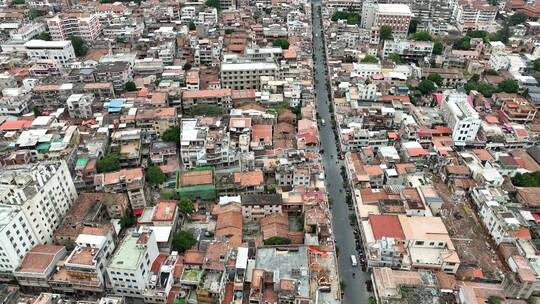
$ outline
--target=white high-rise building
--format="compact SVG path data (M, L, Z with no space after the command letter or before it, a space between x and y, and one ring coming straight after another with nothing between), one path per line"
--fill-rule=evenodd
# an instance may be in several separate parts
M98 15L94 14L72 12L74 13L66 13L57 15L51 18L47 19L47 24L50 33L53 40L68 40L72 36L77 36L88 42L96 40L101 32L101 25L99 21Z
M28 251L36 245L51 243L54 233L62 219L77 197L77 193L71 176L65 161L51 161L34 164L9 166L0 171L0 245L0 273L8 273L14 270Z
M466 143L475 139L481 123L479 115L468 101L468 96L464 93L460 93L449 91L444 93L444 99L441 105L441 113L448 126L452 129L452 138L455 146L464 146Z

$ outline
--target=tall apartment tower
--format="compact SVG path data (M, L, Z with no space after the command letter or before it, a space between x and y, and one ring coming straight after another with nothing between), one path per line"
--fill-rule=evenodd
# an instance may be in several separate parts
M71 176L65 161L49 161L31 164L10 166L0 171L0 244L0 276L10 274L18 265L27 252L37 244L48 244L52 242L54 233L62 219L77 197L77 193Z

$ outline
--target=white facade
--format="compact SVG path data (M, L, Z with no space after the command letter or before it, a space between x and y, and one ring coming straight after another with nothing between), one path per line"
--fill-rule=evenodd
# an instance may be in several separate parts
M148 230L140 233L134 231L127 234L118 247L109 264L107 270L113 293L119 296L134 297L141 298L150 274L152 264L159 254L155 234L152 230Z
M26 51L27 56L32 60L41 60L45 59L50 60L55 60L60 63L63 67L67 67L70 60L76 58L74 49L72 45L71 41L54 41L34 40L30 40L24 44Z
M9 274L20 264L26 253L39 243L38 239L31 228L30 230L31 224L19 207L13 206L0 205L0 242L3 246L0 246L0 274Z
M36 245L51 243L53 239L53 233L58 227L62 219L77 197L77 193L68 168L65 162L54 161L56 162L45 162L37 164L5 167L0 173L0 243L0 271L5 270L15 269L26 253Z
M448 126L452 129L452 138L455 145L465 145L467 141L472 141L475 139L481 123L478 113L474 109L468 102L466 94L446 91L445 93L444 100L441 106L441 113Z
M276 77L279 71L278 65L272 62L237 62L229 63L223 62L221 66L221 82L223 88L240 89L260 89L261 76Z
M416 59L416 60L431 56L433 50L434 42L412 41L405 40L401 41L392 41L388 40L384 42L383 58L387 58L391 54L396 54L400 56L404 59Z
M67 13L65 14L61 14L47 20L47 25L50 33L53 40L64 40L68 39L72 36L77 36L88 42L96 40L101 32L101 25L99 21L98 15L86 13Z
M93 114L92 107L94 101L94 97L89 94L72 94L67 100L68 110L71 118L91 118Z

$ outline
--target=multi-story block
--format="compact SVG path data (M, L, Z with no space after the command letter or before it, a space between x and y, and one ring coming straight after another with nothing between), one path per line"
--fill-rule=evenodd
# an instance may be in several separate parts
M26 48L26 53L30 60L41 60L45 59L50 60L54 60L61 64L63 67L67 67L69 61L76 58L74 49L71 42L67 40L57 41L31 40L24 44L25 50Z
M245 219L250 220L257 220L269 215L282 212L282 205L283 203L281 194L245 194L241 196L241 200L242 212Z
M188 109L194 106L201 105L213 105L228 109L231 108L232 104L231 100L232 94L232 89L216 89L214 90L196 90L184 91L182 95L182 101L183 107Z
M0 173L0 223L0 240L3 245L0 248L0 254L3 258L0 264L0 272L10 272L17 267L24 256L33 246L40 244L46 244L52 241L54 232L59 225L62 219L77 197L76 189L65 161L51 161L34 164L5 167Z
M95 178L96 190L102 190L106 192L113 193L127 192L131 207L135 211L144 208L147 204L148 201L145 190L145 181L143 172L141 168L135 168L133 169L123 169L119 171L99 174Z
M2 90L2 96L0 99L0 114L9 115L14 115L18 116L25 113L29 112L31 103L31 93L21 88L6 88Z
M189 167L205 164L206 160L206 146L208 127L199 125L197 119L182 119L181 126L181 161L184 166Z
M365 2L363 6L361 22L362 27L366 29L372 29L373 42L378 43L380 34L379 31L382 26L388 26L392 28L392 37L395 39L403 39L407 37L409 24L412 17L412 13L408 5L404 4L378 4L371 2Z
M444 99L441 106L441 113L448 126L452 129L452 139L455 145L464 145L468 142L475 140L481 121L478 114L474 108L469 104L467 95L463 93L459 93L447 91L444 95Z
M488 28L492 25L495 20L497 13L497 7L490 5L487 1L459 0L457 7L456 21L456 25L459 29L463 31L470 30L480 30Z
M52 278L50 283L52 288L63 292L67 288L77 292L93 292L102 293L105 287L105 268L115 248L115 244L113 238L113 233L111 229L92 227L85 227L76 240L77 245L64 262L63 267L59 269L56 275ZM67 278L67 280L58 280L58 278Z
M169 107L171 108L144 109L137 109L135 120L135 125L144 131L148 134L157 135L155 136L160 137L167 129L177 126L177 115L176 108Z
M66 40L73 36L79 37L88 42L91 42L97 39L101 31L101 25L99 21L98 15L89 13L79 12L74 12L72 13L65 13L57 15L55 17L47 19L47 24L53 40Z
M262 76L276 77L278 73L279 69L278 65L273 62L228 62L226 61L221 64L221 79L222 87L236 90L243 89L260 89L261 81Z
M71 118L80 118L85 119L93 117L93 111L92 107L94 102L94 96L87 94L73 94L67 99L68 111Z
M152 264L159 254L155 234L151 229L140 233L134 231L128 232L118 247L106 269L112 287L112 291L115 295L128 297L143 298L143 294L150 276Z
M37 245L28 252L26 254L21 263L13 273L19 285L34 291L45 290L50 288L48 281L50 277L55 271L57 263L66 256L66 248L62 246L52 245Z
M401 41L394 41L386 40L384 43L384 47L382 55L383 58L387 58L389 54L394 54L399 55L402 59L406 60L415 61L421 61L425 58L431 56L433 49L434 42L414 41L405 40Z

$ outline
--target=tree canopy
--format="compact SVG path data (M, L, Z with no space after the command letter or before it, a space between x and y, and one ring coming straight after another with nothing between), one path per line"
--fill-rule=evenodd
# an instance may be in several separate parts
M421 31L423 32L417 32L411 35L410 38L411 40L418 41L432 41L432 38L429 32Z
M172 127L164 131L161 137L162 139L163 140L167 142L173 142L177 144L178 145L180 145L180 141L181 131L179 127Z
M220 1L218 0L206 0L205 5L209 7L213 7L219 10L221 9L220 5Z
M136 218L130 210L126 210L126 211L123 217L120 219L120 223L121 227L126 228L127 228L131 227L135 225L137 220Z
M288 40L284 38L280 38L273 41L272 44L275 47L281 47L283 49L287 49L289 48L289 44Z
M418 86L418 89L423 95L431 93L434 91L435 87L434 83L430 80L426 80L428 79L421 81Z
M498 76L500 75L498 71L491 69L487 69L489 70L486 70L482 73L485 75Z
M125 86L125 90L128 91L136 91L137 89L136 85L133 81L129 81L127 82L126 82Z
M332 15L331 20L335 22L339 20L346 20L347 24L351 25L360 24L361 19L360 15L354 12L341 11L337 11Z
M440 41L436 41L434 44L433 49L433 54L436 55L441 55L443 52L444 48L444 44Z
M192 248L196 243L197 245L197 241L191 232L187 231L179 231L174 235L172 243L173 250L175 250L181 253L187 250Z
M196 30L196 26L194 22L192 21L191 20L188 24L188 28L191 32L192 31Z
M119 153L109 153L102 159L97 161L96 163L96 167L97 173L101 173L117 171L120 169Z
M287 238L278 236L275 236L264 240L264 244L267 245L284 245L291 244L291 240Z
M392 33L393 31L391 27L386 25L380 27L380 39L381 41L388 40L392 39Z
M403 62L403 61L399 55L392 53L393 54L389 54L387 58L390 61L394 62L396 64L402 64Z
M504 80L498 84L497 89L498 92L513 93L517 93L519 89L519 86L517 81L513 79L506 79Z
M359 62L364 63L368 63L375 64L379 62L379 61L375 56L369 55L367 55Z
M455 49L464 50L469 50L471 46L470 42L471 38L472 37L466 36L454 42L453 46Z
M527 173L518 173L511 179L514 186L521 187L540 187L540 171L535 171L537 172Z
M508 24L512 26L524 23L528 18L525 14L520 12L516 12L508 18Z
M413 17L410 21L409 27L408 30L408 34L412 34L416 33L418 25L420 21L421 20L417 17Z
M435 73L428 75L427 79L431 81L439 86L442 85L443 81L442 76L436 73Z
M194 206L192 202L189 198L181 198L178 203L178 206L181 212L187 215L188 215L194 212Z
M75 54L77 57L86 55L88 49L84 40L80 37L76 36L72 36L70 39L71 42L74 49Z
M539 72L540 72L540 58L535 60L534 59L533 66L533 70Z
M153 166L148 167L146 177L149 183L153 185L160 185L164 183L167 179L167 177L162 171L160 167L155 165L151 165Z
M201 105L196 105L187 111L188 116L202 116L202 115L214 117L223 115L224 112L222 107L217 106L213 105L209 105L199 104Z

